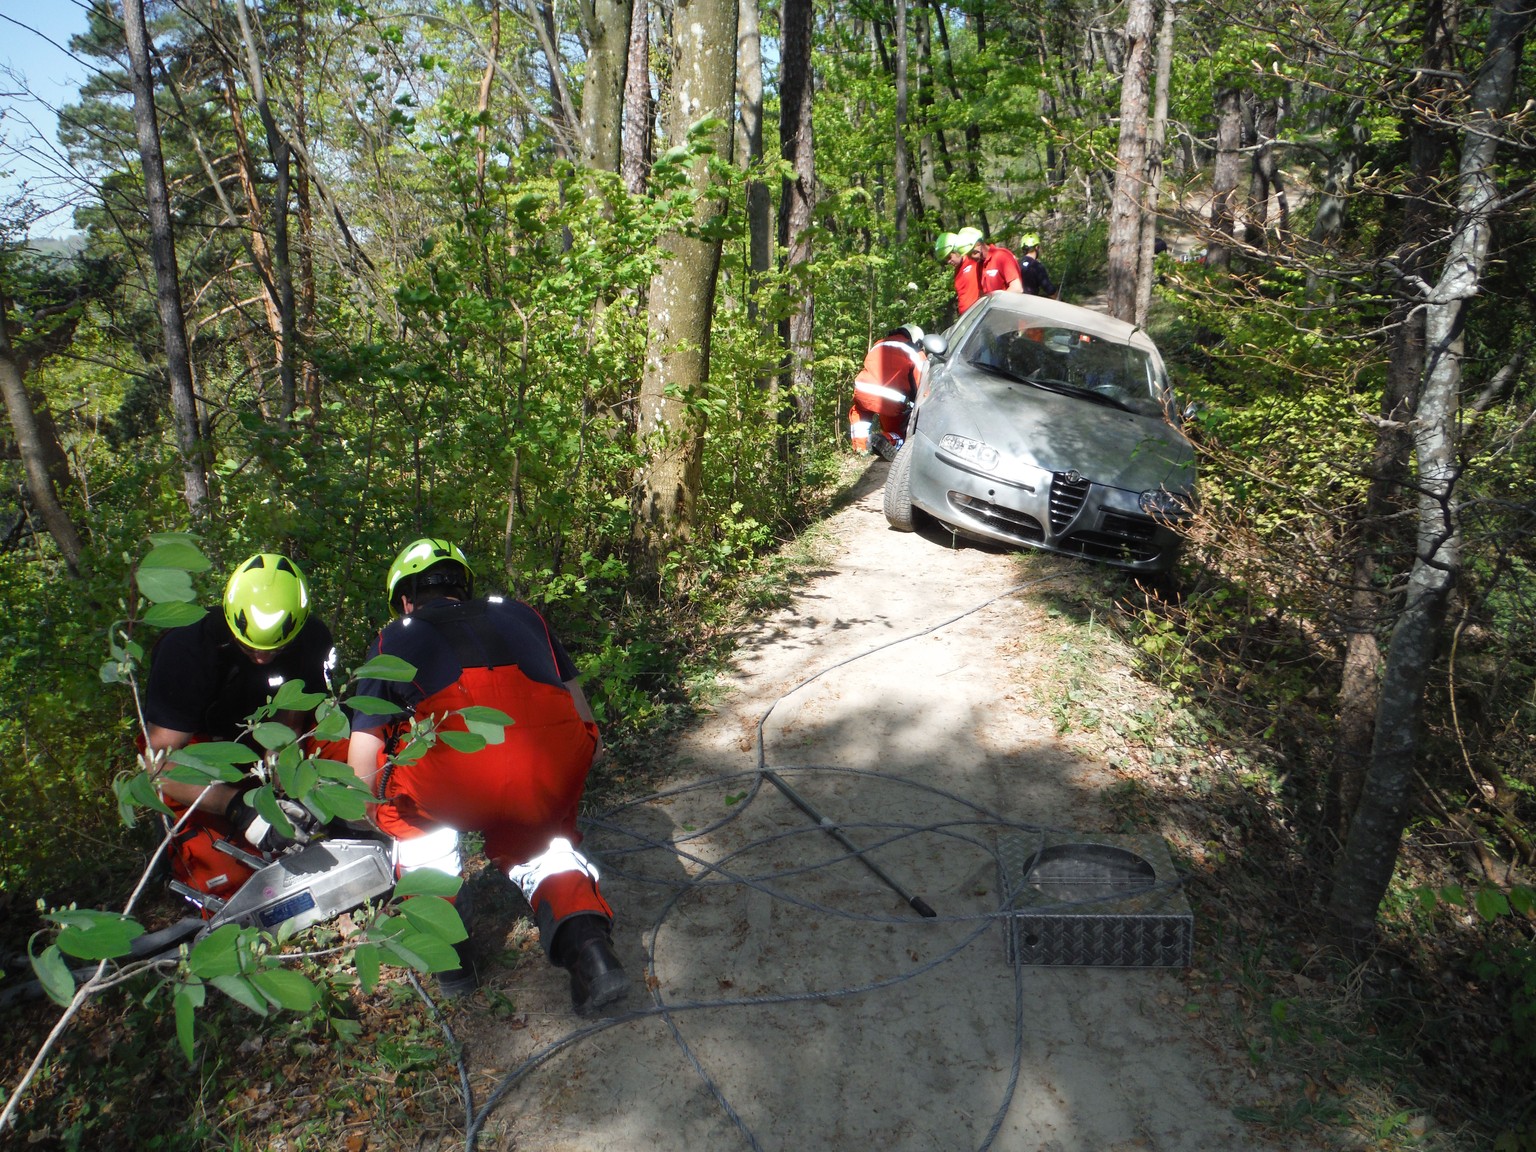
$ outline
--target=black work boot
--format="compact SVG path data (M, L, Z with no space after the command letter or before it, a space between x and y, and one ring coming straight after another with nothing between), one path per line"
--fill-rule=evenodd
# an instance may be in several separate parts
M453 945L460 967L438 973L436 979L440 999L447 1001L457 999L473 993L478 987L478 978L474 960L474 950L470 937ZM462 887L454 902L456 910L467 931L470 931L473 912L470 892L467 886Z
M472 950L467 939L453 946L459 960L459 968L436 973L436 981L440 999L447 1001L457 999L473 993L478 987L478 980L473 960Z
M572 916L559 926L550 957L569 971L573 1007L578 1015L585 1016L624 997L628 993L629 979L612 947L607 918L594 912Z

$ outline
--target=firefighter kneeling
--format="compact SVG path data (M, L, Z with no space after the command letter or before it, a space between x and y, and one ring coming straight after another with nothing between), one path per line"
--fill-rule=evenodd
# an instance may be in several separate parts
M485 856L525 894L550 961L569 970L573 1007L583 1015L624 997L630 984L609 939L613 913L598 887L598 869L579 851L578 808L591 764L601 747L598 731L569 655L533 607L501 596L473 596L473 574L461 549L442 539L418 539L399 554L387 575L387 598L398 616L382 630L369 655L392 654L416 667L411 683L366 679L357 691L395 704L399 712L386 716L355 715L348 761L378 801L370 815L380 829L398 839L399 870L430 869L459 875L459 832L483 832ZM462 753L441 739L412 763L388 763L383 755L388 741L400 738L409 716L433 719L439 732L466 729L459 711L474 704L498 709L513 719L501 743ZM468 954L461 950L461 972L438 977L444 995L464 994L475 987Z
M923 330L914 323L893 330L871 348L855 381L853 400L848 416L852 446L856 452L873 452L886 460L892 460L907 434L910 415L927 358L922 349Z

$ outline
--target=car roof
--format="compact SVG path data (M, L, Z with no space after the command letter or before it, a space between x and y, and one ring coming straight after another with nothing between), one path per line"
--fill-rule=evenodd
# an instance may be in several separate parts
M1023 317L1039 318L1052 325L1072 328L1094 336L1156 352L1155 344L1140 327L1117 319L1102 312L1038 295L1007 292L994 292L983 297L982 302L991 311L1000 311Z

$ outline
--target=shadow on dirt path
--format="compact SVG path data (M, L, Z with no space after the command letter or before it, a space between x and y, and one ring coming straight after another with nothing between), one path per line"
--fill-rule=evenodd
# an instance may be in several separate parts
M1005 952L996 848L1000 837L1109 832L1102 794L1116 779L1108 767L1071 755L1020 685L1045 632L1044 590L1082 577L1075 564L975 547L947 548L948 535L894 533L880 512L884 465L871 466L827 525L838 555L737 650L723 698L673 749L675 788L592 818L586 843L604 867L604 886L619 914L617 945L636 983L627 1003L604 1019L582 1023L568 1012L564 974L538 961L504 973L450 1011L486 1121L477 1145L540 1152L657 1149L853 1149L1208 1152L1266 1146L1232 1112L1260 1091L1236 1057L1196 1030L1179 970L1015 967ZM886 873L937 911L927 920L759 774L771 767Z

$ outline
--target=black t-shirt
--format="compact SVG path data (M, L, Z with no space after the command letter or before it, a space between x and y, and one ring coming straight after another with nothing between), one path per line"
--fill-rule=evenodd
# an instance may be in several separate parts
M514 666L530 680L558 687L579 674L566 650L534 609L522 602L498 597L484 597L467 601L437 600L386 625L369 651L369 659L382 653L405 660L417 669L412 683L366 679L359 682L356 694L380 698L400 706L400 712L387 716L352 715L354 729L375 732L414 710L418 702L458 681L466 668L492 668Z
M1056 290L1047 270L1039 260L1027 255L1019 258L1022 286L1026 294L1053 295Z
M234 740L245 720L288 680L300 679L310 691L327 691L326 668L334 659L331 630L315 616L310 616L296 637L269 664L257 665L250 660L229 629L221 611L214 610L195 623L166 631L154 649L144 708L148 724L220 740Z

